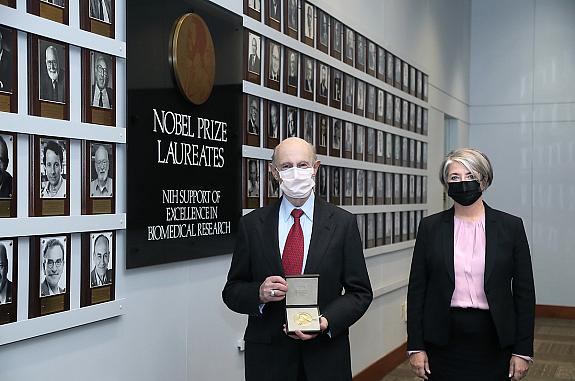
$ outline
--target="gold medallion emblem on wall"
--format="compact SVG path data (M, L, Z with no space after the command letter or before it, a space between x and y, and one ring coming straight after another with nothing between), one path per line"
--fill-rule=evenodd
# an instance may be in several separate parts
M178 87L188 100L194 104L199 105L205 102L209 97L213 88L215 73L215 52L211 34L204 20L197 14L189 13L182 16L175 22L172 30L170 59Z

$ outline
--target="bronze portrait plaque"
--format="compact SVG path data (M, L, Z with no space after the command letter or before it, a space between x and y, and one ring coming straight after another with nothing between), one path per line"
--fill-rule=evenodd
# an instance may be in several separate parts
M314 16L314 6L307 2L303 2L301 6L301 25L302 23L301 32L301 41L307 45L314 47L315 31L315 24L316 24Z
M101 232L82 233L82 254L81 277L81 307L110 301L115 299L116 238L114 231L101 231Z
M60 234L58 235L42 236L30 237L30 244L29 309L29 318L32 318L69 310L70 306L70 234Z
M58 119L69 120L69 93L70 89L69 78L69 58L68 45L52 40L40 38L34 35L28 34L28 86L29 114L32 115Z
M257 84L261 84L261 36L249 30L245 30L244 37L244 46L245 78L246 80Z
M335 118L331 118L330 139L329 145L330 145L329 155L335 157L341 157L342 141L342 120Z
M342 56L343 36L343 24L338 20L332 17L331 16L330 29L330 55L336 59L341 60Z
M90 51L82 49L82 69L83 75L82 86L83 122L114 126L116 123L116 92L116 84L115 57L95 51Z
M328 133L328 117L325 115L317 114L316 127L316 143L315 145L317 153L323 155L327 155Z
M17 155L17 142L16 140L17 134L15 133L4 132L0 131L0 218L7 217L16 217L17 213L17 178L16 173L17 167L16 163Z
M316 48L324 53L328 54L329 28L330 20L330 16L319 8L317 8L316 36Z
M267 39L266 42L266 63L264 68L265 80L266 86L273 89L278 91L280 90L281 72L281 45L271 40Z
M114 38L115 34L115 0L80 0L80 28L106 37Z
M284 48L284 92L296 96L298 95L298 70L299 54L298 52L288 48Z
M281 107L279 103L271 101L264 100L264 135L265 147L270 148L274 148L280 141L280 137L281 125L280 121Z
M261 21L261 2L265 0L244 0L244 14L245 14L253 18L258 21Z
M269 166L266 164L264 170L266 179L264 193L265 195L264 199L265 203L263 204L268 205L278 200L280 196L279 187L279 183L273 175L271 171L269 170Z
M68 0L27 0L27 11L32 14L60 23L68 25L69 21L69 13Z
M330 176L329 180L330 186L330 194L329 201L335 205L341 205L341 185L342 169L338 167L330 167Z
M18 112L17 92L18 88L17 77L18 79L17 50L17 34L16 29L0 26L0 111L16 113Z
M310 57L303 55L302 54L301 76L301 80L300 87L301 85L300 97L313 101L314 97L314 60Z
M261 189L260 184L261 174L260 161L257 159L244 159L244 182L245 186L244 191L244 200L245 208L251 209L260 207L260 191Z
M18 238L0 238L0 325L16 321L17 314L18 268Z
M115 144L111 143L91 141L85 141L82 148L83 165L82 176L83 197L82 210L83 214L108 214L115 213L115 175L116 171L115 160Z
M244 97L244 111L245 109L244 121L245 125L244 130L244 143L248 145L260 147L261 121L261 98L246 94Z
M284 33L293 38L297 39L298 37L298 2L297 0L284 0Z
M265 8L266 12L266 24L271 27L279 31L280 31L281 21L281 0L266 0L266 6Z
M31 165L30 188L30 216L44 216L69 215L69 191L70 187L69 178L69 140L61 138L36 136L31 136L30 140L31 154L30 161Z

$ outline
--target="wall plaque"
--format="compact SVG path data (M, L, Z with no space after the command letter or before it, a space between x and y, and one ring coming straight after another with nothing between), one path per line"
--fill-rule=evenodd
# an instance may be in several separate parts
M242 99L242 70L229 70L249 66L244 55L249 51L242 26L242 18L207 1L194 1L192 9L188 2L146 2L127 0L127 45L131 47L127 54L127 123L129 142L127 152L127 212L129 216L126 235L126 267L129 268L231 253L234 246L242 199L241 179ZM259 77L260 64L251 67ZM145 44L141 43L143 33L150 38ZM148 33L153 25L154 33ZM148 69L153 67L153 76Z

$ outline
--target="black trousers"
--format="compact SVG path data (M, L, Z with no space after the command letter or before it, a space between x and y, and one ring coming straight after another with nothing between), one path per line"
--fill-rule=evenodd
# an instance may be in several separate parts
M428 355L431 374L428 379L431 381L508 381L509 362L511 357L511 348L501 348L493 322L489 311L469 308L451 308L450 337L448 345L444 346L437 346L426 342L426 350Z

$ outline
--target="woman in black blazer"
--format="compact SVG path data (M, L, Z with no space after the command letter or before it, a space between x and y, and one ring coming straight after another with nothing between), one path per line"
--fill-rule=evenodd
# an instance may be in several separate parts
M413 371L420 378L436 381L465 380L498 381L522 379L527 373L533 354L535 295L530 252L522 220L504 212L493 209L483 202L482 193L492 184L493 172L489 159L482 153L473 149L460 149L449 154L443 162L440 171L440 180L454 201L454 208L423 218L419 227L412 260L408 291L408 319L407 324L409 360Z

